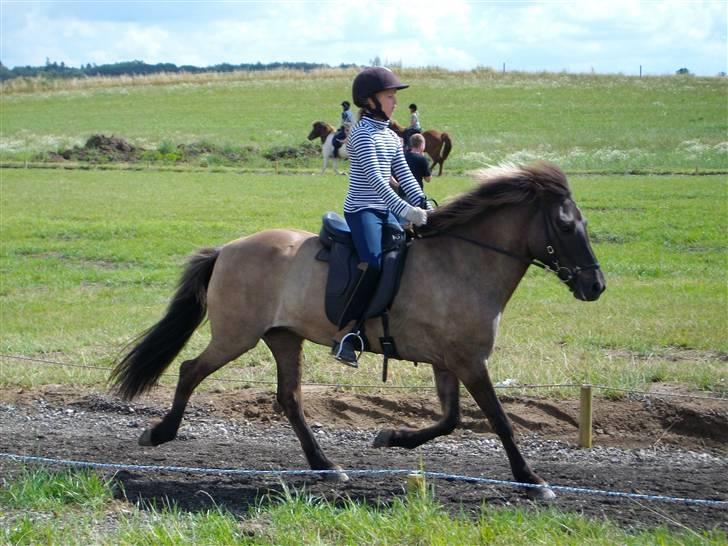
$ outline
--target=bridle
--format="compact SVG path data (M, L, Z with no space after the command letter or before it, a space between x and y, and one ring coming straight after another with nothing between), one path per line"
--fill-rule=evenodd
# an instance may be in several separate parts
M553 221L544 209L540 209L544 222L544 229L546 236L546 254L550 257L546 262L539 259L525 257L497 246L481 242L462 235L440 232L425 235L415 232L416 237L422 239L439 236L452 238L466 242L475 246L507 256L527 265L533 265L555 274L563 283L568 284L582 272L601 268L597 261L587 265L568 267L561 265L557 256L555 246L559 246L559 239L555 235L555 229L553 225Z

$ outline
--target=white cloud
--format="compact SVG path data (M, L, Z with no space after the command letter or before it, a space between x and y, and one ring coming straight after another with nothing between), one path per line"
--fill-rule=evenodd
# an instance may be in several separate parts
M583 70L593 66L597 71L635 73L641 63L652 73L671 73L682 65L707 76L726 70L726 35L728 4L725 0L694 2L676 1L593 0L552 2L469 2L462 0L422 0L416 3L387 1L366 3L350 0L335 2L133 2L65 2L27 3L4 0L2 6L0 60L8 66L44 64L46 58L74 66L135 60L204 66L221 63L296 61L366 64L376 56L410 66L441 66L457 70L482 66L500 67L504 61L509 68L527 70Z

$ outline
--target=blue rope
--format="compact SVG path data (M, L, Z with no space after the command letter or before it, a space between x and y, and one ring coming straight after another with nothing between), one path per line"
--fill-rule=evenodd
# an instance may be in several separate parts
M566 486L534 484L450 474L438 472L414 471L410 469L372 470L358 470L354 469L340 470L260 470L152 465L144 465L105 463L59 459L34 456L26 456L0 452L0 458L21 462L29 462L44 463L103 469L212 474L221 475L266 476L298 476L336 474L343 472L351 475L388 476L417 474L426 478L441 479L452 482L478 483L524 489L546 488L562 492L660 502L728 508L728 500L696 499L632 493Z

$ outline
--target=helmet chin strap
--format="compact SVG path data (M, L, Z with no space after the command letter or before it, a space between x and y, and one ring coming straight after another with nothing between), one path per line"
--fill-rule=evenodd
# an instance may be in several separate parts
M367 108L364 112L374 119L379 119L383 121L390 121L390 118L383 112L380 101L378 100L376 96L372 96L371 99L374 102L375 106L374 108Z

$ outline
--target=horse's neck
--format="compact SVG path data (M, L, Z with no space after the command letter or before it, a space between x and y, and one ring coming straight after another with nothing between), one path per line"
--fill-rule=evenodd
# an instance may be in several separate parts
M528 242L529 212L525 206L504 208L483 214L480 218L453 230L452 235L461 236L477 243L481 243L484 247L465 242L460 243L471 246L463 254L469 262L473 273L483 277L483 282L500 287L503 307L510 297L528 268L528 264L512 256L489 249L488 246L497 248L516 256L528 258Z

